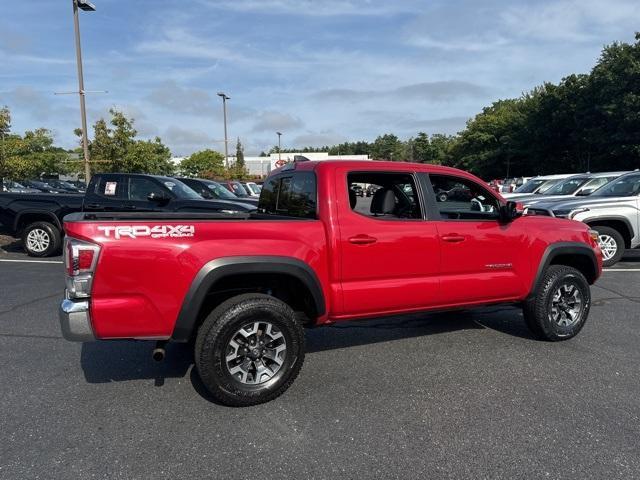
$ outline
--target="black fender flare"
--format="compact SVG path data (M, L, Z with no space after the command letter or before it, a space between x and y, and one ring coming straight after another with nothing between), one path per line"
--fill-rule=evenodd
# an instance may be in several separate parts
M623 216L613 215L602 215L589 218L582 222L590 226L596 223L604 221L614 221L623 223L626 226L629 239L634 239L634 230L628 218ZM622 234L624 232L619 232Z
M527 298L529 300L536 296L540 281L547 267L552 263L553 259L560 255L575 255L586 256L592 263L596 275L598 271L598 264L595 252L589 245L578 242L558 242L550 245L546 248L542 256L529 294Z
M281 256L235 256L216 259L208 262L197 273L184 299L173 330L172 340L182 342L189 341L198 320L198 315L207 295L214 284L225 277L230 275L260 273L286 274L294 277L301 281L311 293L317 315L322 316L326 310L324 297L320 281L312 268L306 263L296 258Z
M59 218L52 212L44 210L30 209L19 212L16 216L13 227L14 227L14 232L19 233L20 230L19 227L21 219L26 215L39 215L43 217L42 221L49 221L52 223L62 232L63 228Z

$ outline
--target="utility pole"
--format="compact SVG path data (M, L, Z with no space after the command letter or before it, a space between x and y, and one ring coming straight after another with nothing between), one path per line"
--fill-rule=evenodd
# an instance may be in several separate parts
M85 181L88 185L91 175L89 160L89 155L88 140L85 95L83 73L81 48L78 9L85 11L95 11L95 6L89 2L84 0L72 0L74 21L75 39L79 90L78 91L80 103L82 130L82 140L84 160Z
M221 97L223 102L223 106L224 128L224 138L225 160L225 166L228 170L229 167L228 158L228 147L227 124L226 101L231 98L223 92L218 92L217 95Z
M276 132L278 136L278 161L280 165L281 163L281 139L282 133L280 132Z

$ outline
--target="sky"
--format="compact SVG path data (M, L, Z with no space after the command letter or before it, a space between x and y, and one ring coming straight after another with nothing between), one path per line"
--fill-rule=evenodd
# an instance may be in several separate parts
M638 0L563 0L549 1L495 0L325 0L93 0L97 12L80 12L86 90L109 92L86 94L90 126L114 107L133 117L141 138L160 137L178 157L206 148L224 150L221 90L231 97L227 102L230 151L235 151L235 138L240 138L250 156L277 144L276 130L282 132L282 147L333 145L344 141L371 140L384 133L394 133L405 140L418 132L454 134L464 128L466 121L496 99L516 97L545 81L558 82L567 74L589 72L604 45L617 41L631 42L640 22ZM70 149L78 144L73 132L80 124L78 95L53 95L57 92L78 91L71 0L0 1L0 105L10 106L14 133L45 126L52 130L57 144Z

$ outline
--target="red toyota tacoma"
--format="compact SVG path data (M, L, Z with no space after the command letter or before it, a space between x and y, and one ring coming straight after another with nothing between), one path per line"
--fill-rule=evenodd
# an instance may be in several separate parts
M590 308L590 287L601 274L602 262L596 233L580 222L540 216L522 216L513 202L507 202L475 176L452 168L397 162L333 161L317 162L295 162L273 172L264 184L257 213L244 216L174 213L76 213L65 218L66 294L60 308L61 329L67 340L145 339L158 341L155 355L162 359L164 341L194 342L196 368L203 382L218 402L242 407L268 401L283 393L295 380L304 360L304 328L350 320L424 311L447 310L502 303L522 305L526 322L535 337L553 341L571 338L583 328ZM356 196L357 186L376 192L370 197Z

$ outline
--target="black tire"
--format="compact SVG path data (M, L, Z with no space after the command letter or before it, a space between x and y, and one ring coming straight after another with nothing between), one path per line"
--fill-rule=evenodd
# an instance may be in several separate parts
M524 304L523 311L525 322L532 333L539 339L551 341L567 340L578 334L583 327L587 319L591 304L590 289L588 282L582 273L575 268L562 265L551 265L544 273L537 288L535 297ZM571 324L562 325L552 319L554 297L564 284L572 291L573 287L578 290L581 301L581 306ZM562 312L563 308L571 308L566 302L555 312ZM559 313L561 321L567 321L567 315Z
M62 235L59 229L54 225L48 222L41 221L29 224L23 231L22 237L23 247L25 251L29 256L36 257L48 257L59 253L62 245Z
M286 391L296 378L303 364L305 338L302 326L296 319L294 311L282 301L267 295L259 294L243 294L225 301L212 311L198 330L195 346L195 363L202 382L214 398L222 404L239 407L260 404L274 399ZM230 341L235 338L243 326L260 321L269 322L282 334L286 347L282 363L273 375L262 383L252 384L245 383L231 373L226 357L230 352Z
M625 244L623 236L616 230L610 227L596 225L596 226L591 227L598 232L599 236L607 236L615 242L616 246L616 251L614 255L610 258L606 260L603 259L603 266L608 267L613 265L619 262L622 257L624 253L625 248Z

